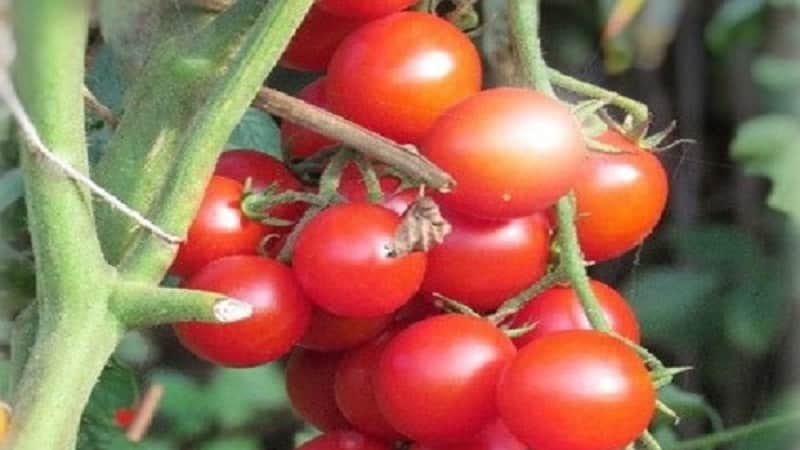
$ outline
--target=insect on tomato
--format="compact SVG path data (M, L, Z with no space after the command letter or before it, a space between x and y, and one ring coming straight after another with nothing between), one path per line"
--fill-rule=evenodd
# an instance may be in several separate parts
M292 351L288 360L286 368L286 388L293 410L306 421L320 430L325 431L349 428L349 424L339 410L336 404L333 385L336 371L341 355L337 353L320 353L299 348Z

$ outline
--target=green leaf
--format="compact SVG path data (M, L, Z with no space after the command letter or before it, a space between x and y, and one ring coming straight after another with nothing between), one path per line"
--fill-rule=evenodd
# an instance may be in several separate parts
M715 225L703 225L690 228L675 228L667 230L666 234L671 246L675 248L680 256L698 267L713 267L718 272L730 272L738 270L743 266L750 267L752 258L764 259L760 249L754 239L741 228L733 226Z
M18 199L22 197L24 190L23 180L19 169L15 168L0 175L0 211L4 211L7 207L13 203Z
M208 387L206 401L210 404L215 405L215 417L218 423L224 428L234 428L243 426L258 419L266 411L284 408L288 408L288 399L285 392L283 373L278 365L273 364L249 369L231 369L217 368Z
M694 419L709 419L712 424L712 428L718 430L723 427L723 423L719 414L706 400L702 395L686 391L673 384L666 386L659 390L658 395L659 399L675 411L681 420Z
M159 410L158 415L166 420L172 436L181 439L194 437L201 434L209 429L213 423L215 406L207 401L206 394L200 385L186 375L172 371L160 371L152 374L152 381L161 384L164 388L164 395Z
M706 41L710 49L715 52L722 52L728 49L733 43L747 40L752 42L757 40L761 34L760 22L767 5L767 0L728 0L718 8L707 26L705 35Z
M81 450L104 450L111 449L118 450L141 449L139 445L129 442L115 422L115 411L120 408L129 407L135 403L138 395L138 389L134 374L127 368L112 357L104 369L99 380L92 393L87 407L83 414L77 448Z
M117 114L121 113L124 90L122 78L118 67L118 63L114 58L111 48L105 44L100 46L95 55L91 65L85 76L85 81L88 88L98 100L101 103Z
M266 153L282 161L284 159L280 143L280 130L272 118L259 110L253 108L249 108L244 115L239 123L230 136L226 145L226 149L232 149L243 148L256 149Z
M790 425L767 432L763 432L740 438L730 446L730 450L779 450L794 449L800 438L800 428ZM775 395L768 404L757 413L756 419L762 419L796 413L800 407L800 388L795 388Z
M112 419L103 421L91 419L93 420L83 420L77 442L77 450L144 450L145 448L128 440L120 429L115 424Z
M226 437L215 440L198 447L198 450L260 450L260 445L257 439L251 437L239 436L232 437Z

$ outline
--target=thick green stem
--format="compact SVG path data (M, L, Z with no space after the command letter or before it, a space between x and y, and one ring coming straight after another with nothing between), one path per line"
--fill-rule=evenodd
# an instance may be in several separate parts
M37 334L36 330L38 322L37 304L32 303L23 310L17 317L14 322L10 340L11 348L11 355L10 360L11 366L8 378L8 393L13 393L22 376L22 373L29 358L30 352L35 342Z
M665 448L664 450L693 450L710 449L714 448L737 441L746 437L762 433L771 432L784 428L788 430L792 429L796 430L800 422L800 414L795 412L787 415L776 416L749 424L730 428L726 430L710 434L694 439L687 440Z
M593 84L571 77L552 68L547 69L550 81L557 86L578 94L588 97L603 100L622 109L630 114L637 123L647 123L650 119L650 114L647 105L628 97L623 96L615 92Z
M554 96L554 92L549 79L548 69L543 57L539 35L540 8L539 0L509 0L509 19L518 65L526 81L539 91Z

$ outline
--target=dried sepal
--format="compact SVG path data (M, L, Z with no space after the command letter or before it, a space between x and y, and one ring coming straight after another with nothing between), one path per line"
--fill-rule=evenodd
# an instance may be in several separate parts
M404 213L402 221L395 234L393 249L394 256L403 256L415 251L427 251L435 245L442 243L447 234L451 232L451 225L444 219L438 206L432 198L427 196L420 196Z

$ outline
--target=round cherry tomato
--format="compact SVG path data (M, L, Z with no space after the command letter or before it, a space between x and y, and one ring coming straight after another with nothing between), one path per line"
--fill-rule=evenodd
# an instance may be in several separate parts
M602 142L613 145L620 149L621 153L588 152L588 157L582 167L580 175L574 187L578 216L576 223L580 244L586 258L592 261L603 261L616 257L637 246L650 234L662 215L667 201L668 183L664 168L656 156L633 143L617 132L608 131L598 139Z
M188 231L187 239L180 246L170 271L184 278L190 276L209 263L221 257L240 254L255 254L260 243L268 231L267 227L246 217L240 209L240 201L243 194L243 185L237 181L225 177L215 176L210 180L197 214Z
M476 436L472 439L463 443L459 444L436 446L438 445L415 444L411 446L410 450L526 450L526 446L513 436L506 426L500 420L496 420L487 426Z
M135 409L131 408L117 408L114 415L116 425L122 429L127 429L132 423L135 418L136 413Z
M454 104L478 91L481 83L481 67L478 53L469 38L449 22L429 14L413 12L401 12L368 23L349 36L336 51L329 65L326 86L327 97L332 111L401 143L416 143L441 113Z
M305 71L324 72L334 53L344 39L366 21L336 16L328 13L314 5L310 10L304 20L296 31L280 60L280 64L285 67L297 70Z
M382 193L384 194L384 198L380 205L402 215L417 198L419 189L415 188L410 188L399 190L401 184L401 180L391 175L383 175L378 178ZM355 165L350 164L344 170L340 181L340 185L338 191L343 197L352 202L369 202L368 191L361 173Z
M425 272L426 258L423 252L415 252L399 257L392 254L393 235L400 224L400 218L394 213L382 207L366 203L342 203L329 208L310 220L298 236L294 249L293 266L296 277L308 297L320 307L333 314L349 317L375 317L391 313L407 302L419 288Z
M338 16L365 19L373 19L403 10L415 4L419 0L383 0L379 1L371 0L321 0L317 3L319 7L330 13Z
M428 294L437 293L459 301L479 311L490 311L496 309L505 300L530 286L545 273L549 254L549 225L541 214L505 221L485 221L442 210L443 216L452 225L452 231L445 238L443 243L432 248L428 253L428 266L421 290Z
M446 314L429 318L410 326L396 335L383 351L374 380L376 397L380 409L391 426L413 440L434 444L455 443L469 440L497 416L496 401L496 386L502 372L514 357L516 351L510 340L487 320L458 314Z
M340 357L339 353L320 353L298 348L292 351L288 360L286 368L286 389L293 409L306 421L321 431L329 431L337 429L346 429L350 426L337 407L334 395L333 384Z
M514 435L529 447L535 449L618 450L636 439L646 428L653 415L655 404L655 393L649 373L636 353L620 340L601 332L585 330L555 332L535 340L523 347L498 384L498 406L502 420Z
M354 431L348 431L341 430L330 432L317 437L305 443L295 450L392 450L392 446L388 443L382 442L373 438Z
M375 398L373 378L382 352L394 333L390 332L360 347L347 352L342 358L336 372L334 387L336 402L341 412L354 428L369 435L389 439L398 439L403 437L388 424L380 410Z
M513 340L519 349L533 340L553 332L580 329L592 329L575 290L571 287L557 286L543 292L531 300L512 317L511 325L516 327L528 324L535 324L534 328L529 332ZM591 280L590 285L606 318L614 331L620 335L638 343L640 338L639 325L634 312L623 297L615 290L602 282Z
M474 216L490 218L508 218L526 216L549 207L568 192L577 179L586 152L581 129L568 107L544 94L529 89L517 88L498 88L481 92L451 108L438 119L421 143L421 150L423 154L453 176L457 184L451 192L439 196L440 205Z
M290 270L282 264L273 260L256 256L242 255L222 258L207 265L182 284L185 288L216 292L247 303L253 307L253 316L235 323L222 324L191 322L178 323L173 326L182 344L199 357L217 364L230 367L250 367L273 361L286 353L300 339L309 323L311 315L311 304L305 299Z
M281 125L281 141L288 156L293 159L306 158L325 148L335 145L335 141L329 139L291 122L285 119ZM297 93L299 98L313 105L328 110L328 106L325 95L325 78L322 77L309 84Z
M380 334L392 320L391 315L380 316L372 318L363 318L341 317L330 314L319 308L315 308L307 331L298 345L302 347L318 351L335 351L349 349L366 342Z

